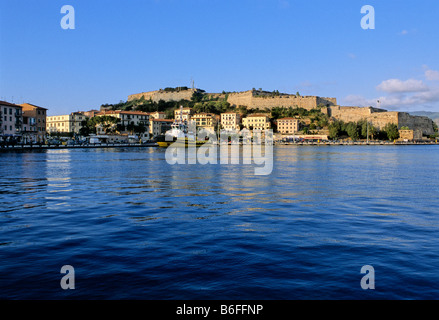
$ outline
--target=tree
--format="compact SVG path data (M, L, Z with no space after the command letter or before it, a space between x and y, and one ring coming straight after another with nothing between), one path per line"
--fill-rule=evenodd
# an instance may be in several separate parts
M396 124L390 123L384 127L384 131L385 131L389 140L395 140L399 138L399 132L398 127Z
M349 122L346 127L346 131L349 137L353 140L358 140L360 136L360 130L358 124L355 122Z
M130 122L126 127L129 132L131 132L131 134L133 134L136 126L135 126L134 122Z
M138 123L140 124L134 126L134 133L141 135L146 132L146 128L147 129L145 124L141 122L142 123Z
M329 124L329 137L333 139L335 139L339 138L342 134L342 129L343 125L344 125L342 121L340 121L336 120Z
M89 121L89 119L85 120L84 119L81 123L81 127L79 131L79 133L80 135L85 137L88 136L93 133L96 133L96 129L95 126L92 127L88 125Z
M193 102L201 102L203 98L204 95L200 92L196 91L194 91L192 95L191 100Z

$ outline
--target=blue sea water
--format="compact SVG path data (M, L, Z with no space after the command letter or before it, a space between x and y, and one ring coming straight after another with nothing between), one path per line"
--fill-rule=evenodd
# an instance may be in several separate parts
M0 299L348 299L439 299L439 293L439 149L435 146L339 146L317 147L275 146L273 173L267 176L255 176L253 165L169 165L165 160L165 151L159 148L62 150L0 154ZM60 271L65 264L75 268L75 290L63 290L59 284L63 276ZM361 268L366 265L374 266L375 274L375 290L362 290L360 283L362 277Z

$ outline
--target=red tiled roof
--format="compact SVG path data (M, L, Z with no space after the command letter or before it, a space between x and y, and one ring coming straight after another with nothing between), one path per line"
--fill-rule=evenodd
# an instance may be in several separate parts
M174 120L170 119L151 119L151 121L160 122L174 122Z
M265 114L251 114L246 117L267 117L268 119L269 116Z
M96 114L97 115L106 115L119 114L136 115L149 115L149 113L138 111L126 111L116 110L113 110L109 111L103 111Z

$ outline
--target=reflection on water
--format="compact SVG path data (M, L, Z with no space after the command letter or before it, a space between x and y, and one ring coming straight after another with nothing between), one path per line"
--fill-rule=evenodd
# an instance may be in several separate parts
M54 150L42 152L0 154L0 274L9 274L0 281L0 298L64 298L58 287L60 265L71 264L80 270L81 284L69 298L236 299L358 298L437 298L439 251L436 242L439 229L438 190L439 169L434 164L438 157L438 149L430 146L397 147L389 146L355 146L305 147L281 146L274 148L274 170L270 176L254 176L254 165L167 165L163 149ZM375 292L364 292L359 286L361 266L371 264L380 274L380 284ZM31 260L34 268L27 267Z
M47 181L47 186L45 199L47 200L47 209L52 210L68 210L71 205L68 200L72 199L73 190L70 183L72 174L71 165L72 167L71 150L49 150L46 154L46 158L45 165Z

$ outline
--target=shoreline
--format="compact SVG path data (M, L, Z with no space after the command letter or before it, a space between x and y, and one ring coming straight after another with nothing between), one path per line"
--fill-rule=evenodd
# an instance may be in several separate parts
M145 148L156 147L159 145L152 143L147 144L100 144L78 145L28 145L10 146L0 147L0 153L4 152L23 151L31 151L52 150L58 150L81 149L93 149L116 148Z
M25 151L57 150L87 149L123 148L145 148L160 147L155 143L150 143L146 144L103 144L70 146L64 145L30 145L8 146L0 147L0 153L4 152ZM427 142L368 142L309 142L287 143L275 143L274 146L416 146L435 145L439 145L438 142L431 141Z

